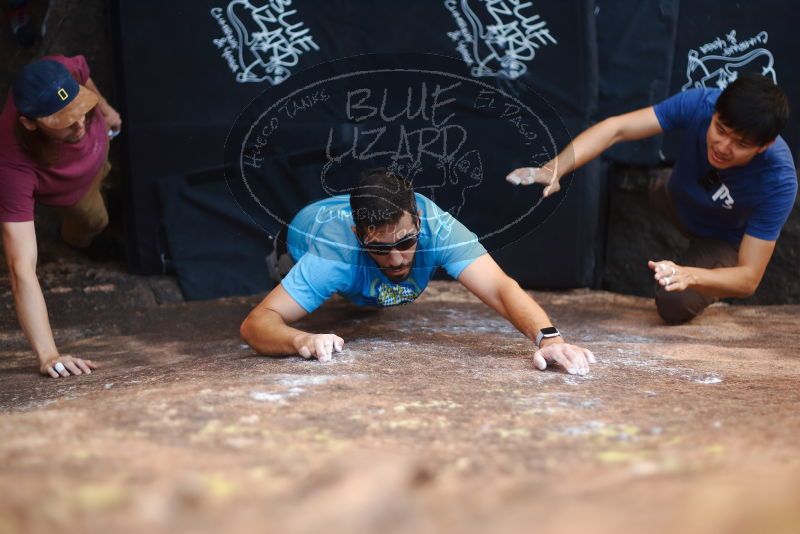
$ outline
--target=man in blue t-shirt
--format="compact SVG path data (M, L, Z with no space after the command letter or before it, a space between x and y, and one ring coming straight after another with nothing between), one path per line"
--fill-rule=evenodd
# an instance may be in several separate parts
M500 269L472 232L426 197L414 193L411 184L403 178L385 169L375 169L366 173L350 195L335 196L308 205L297 214L289 225L284 255L280 254L283 243L276 239L276 251L270 271L284 276L280 282L241 324L242 338L258 352L267 355L299 354L304 357L326 361L343 348L344 340L335 334L315 334L301 331L288 325L315 310L337 292L358 305L384 307L412 303L424 290L436 269L440 267L509 321L537 345L533 363L540 369L545 369L548 362L560 363L570 374L585 374L595 358L589 350L566 343L540 306Z
M553 160L541 167L516 169L506 179L515 184L545 183L544 196L558 192L560 178L594 158L619 141L631 141L678 129L684 131L680 156L668 180L655 181L650 188L651 204L691 240L689 247L676 261L662 260L648 262L657 283L655 300L659 314L669 324L679 324L692 319L718 298L751 296L757 288L773 253L778 236L794 205L797 189L797 174L790 150L779 134L789 119L788 101L782 90L766 77L750 75L738 79L725 89L693 89L677 94L657 105L606 119L582 133Z

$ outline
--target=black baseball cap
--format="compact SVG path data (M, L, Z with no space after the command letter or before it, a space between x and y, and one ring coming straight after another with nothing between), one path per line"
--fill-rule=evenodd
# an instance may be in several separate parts
M26 118L37 120L47 127L55 129L65 128L73 124L94 107L98 101L97 94L78 83L61 63L51 60L39 60L26 65L15 78L12 87L14 102L19 113Z

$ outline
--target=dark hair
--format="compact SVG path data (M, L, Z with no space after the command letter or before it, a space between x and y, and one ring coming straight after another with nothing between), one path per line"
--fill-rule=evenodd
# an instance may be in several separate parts
M384 168L375 168L367 171L361 176L357 185L350 194L350 205L354 223L359 231L363 231L370 227L379 227L384 225L398 222L406 211L417 218L417 207L412 185L407 179Z
M777 137L788 121L789 115L789 104L785 93L769 78L760 75L748 74L739 78L729 85L720 95L714 108L719 115L719 120L726 126L732 129L746 141L762 147L771 142Z

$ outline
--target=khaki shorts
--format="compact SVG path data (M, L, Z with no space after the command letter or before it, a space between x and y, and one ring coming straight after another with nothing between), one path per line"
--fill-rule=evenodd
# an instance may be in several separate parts
M107 227L109 219L105 203L101 193L101 186L103 181L107 176L111 168L110 162L106 161L94 179L89 189L82 199L70 206L55 208L62 217L61 236L66 243L76 248L85 248L89 246L94 238Z

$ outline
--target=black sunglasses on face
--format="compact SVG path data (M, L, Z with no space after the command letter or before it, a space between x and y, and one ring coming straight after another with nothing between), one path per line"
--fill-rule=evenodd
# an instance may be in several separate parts
M419 232L407 235L403 238L393 243L382 243L378 242L364 243L362 239L359 236L359 241L363 249L370 254L381 255L388 255L391 250L405 251L408 250L418 242Z

